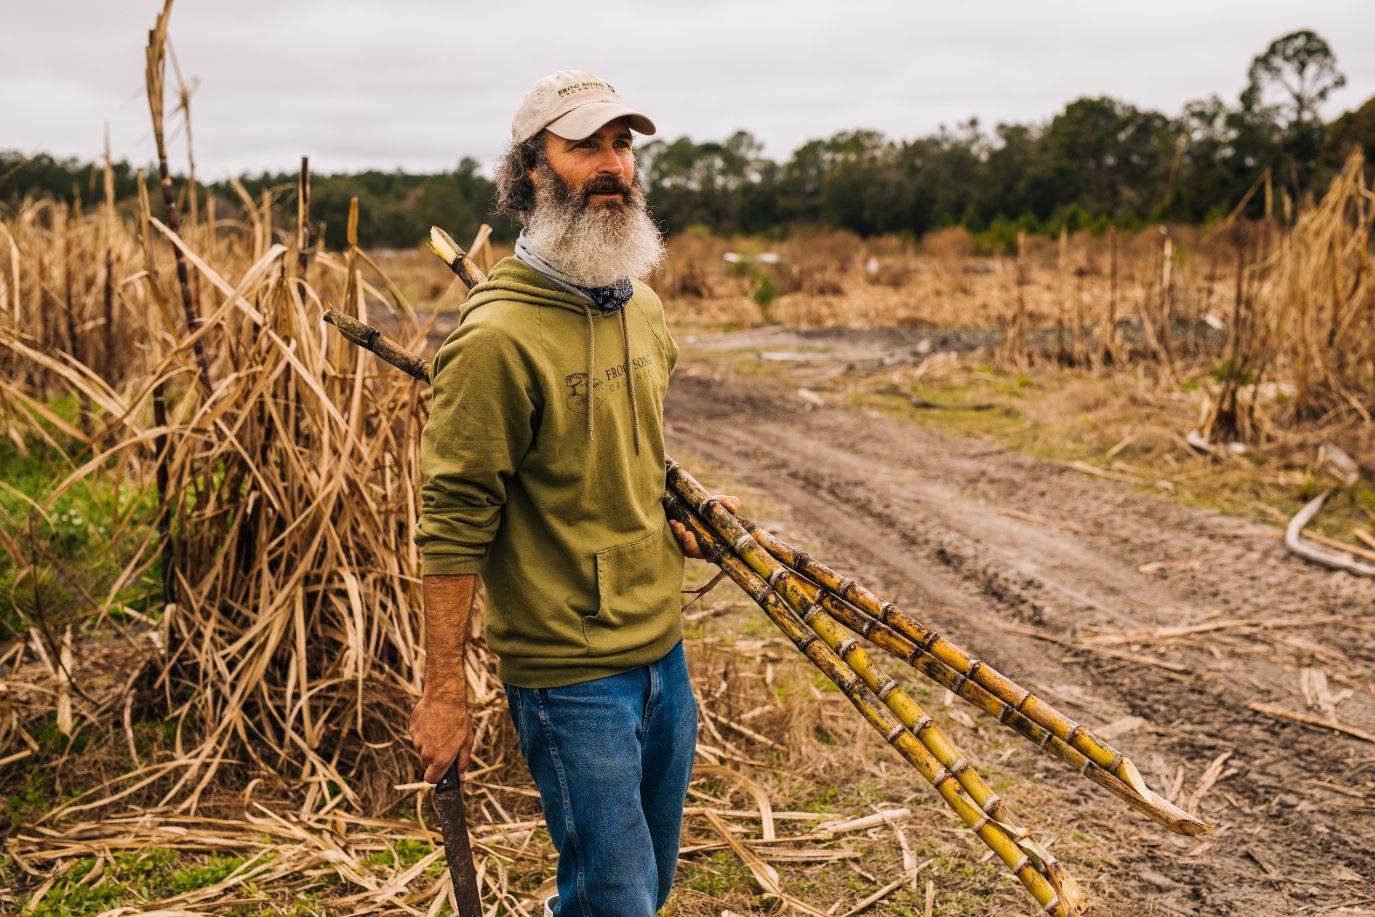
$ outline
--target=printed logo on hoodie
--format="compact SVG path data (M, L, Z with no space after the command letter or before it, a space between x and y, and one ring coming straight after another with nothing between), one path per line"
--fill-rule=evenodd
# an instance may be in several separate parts
M566 399L566 406L572 411L579 414L587 414L587 374L583 372L575 372L565 376L565 382L570 390ZM593 382L592 399L594 409L601 406L606 400L606 389L602 381L594 377Z

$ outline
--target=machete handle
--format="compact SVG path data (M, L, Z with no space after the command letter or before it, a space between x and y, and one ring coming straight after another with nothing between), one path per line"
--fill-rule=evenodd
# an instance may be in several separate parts
M435 787L436 792L445 791L451 791L460 787L460 775L457 765L457 759L455 759Z

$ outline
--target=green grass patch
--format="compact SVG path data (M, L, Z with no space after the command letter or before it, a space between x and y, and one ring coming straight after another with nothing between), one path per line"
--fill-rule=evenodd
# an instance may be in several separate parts
M434 851L433 845L413 839L401 839L389 850L380 850L370 853L366 859L369 864L391 870L403 870L409 868ZM438 860L427 869L426 873L440 874L446 866L442 860Z
M137 851L121 851L105 862L99 875L90 880L98 861L90 857L81 859L54 884L29 913L37 917L83 917L121 906L143 906L170 897L213 886L223 881L249 861L242 857L216 854L205 855L155 847ZM264 913L284 913L279 907Z
M9 439L0 443L0 506L0 525L16 542L19 557L0 552L0 638L22 635L41 613L52 630L77 621L96 595L102 598L108 585L131 558L135 547L147 533L157 508L154 489L133 483L114 461L68 488L54 500L49 496L90 454L76 443L63 441L55 430L48 430L57 447L35 436L26 441L23 449ZM154 576L146 575L130 583L117 597L116 604L143 614L156 614L160 593ZM59 415L75 414L73 406L60 399L50 405Z
M688 888L705 895L718 897L742 888L758 889L758 885L747 867L731 851L717 851L684 866L681 881Z

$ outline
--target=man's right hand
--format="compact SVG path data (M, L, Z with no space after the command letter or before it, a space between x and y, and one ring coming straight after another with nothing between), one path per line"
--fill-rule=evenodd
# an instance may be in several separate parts
M431 784L437 784L451 765L456 760L460 774L468 767L474 742L472 721L468 711L466 696L461 687L456 691L434 692L426 691L412 712L409 727L409 735L419 754L424 768L424 779Z

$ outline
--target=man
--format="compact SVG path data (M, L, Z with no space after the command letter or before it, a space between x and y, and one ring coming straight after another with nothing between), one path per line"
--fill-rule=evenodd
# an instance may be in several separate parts
M422 515L416 539L423 553L428 658L424 693L413 714L410 731L432 783L453 763L466 768L473 743L462 658L477 573L488 589L486 637L498 660L519 745L539 789L549 833L558 851L558 895L545 907L557 917L650 917L664 904L675 874L683 806L695 748L697 713L682 652L680 607L683 555L701 557L692 535L665 519L659 500L664 484L663 398L679 350L666 329L661 302L642 282L664 256L660 235L648 214L633 158L633 133L654 134L653 122L625 106L610 85L584 71L561 71L537 82L515 113L510 148L497 173L499 204L524 224L514 257L503 260L463 306L459 325L432 363L434 404L422 438Z

